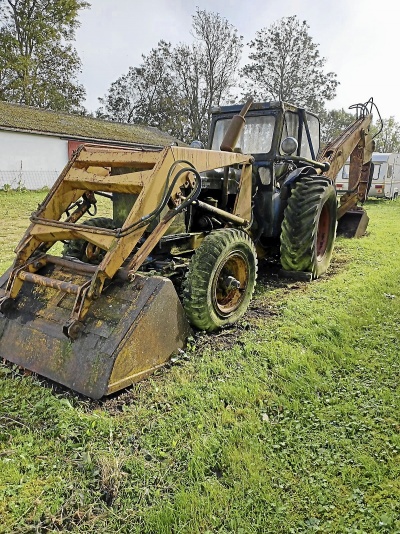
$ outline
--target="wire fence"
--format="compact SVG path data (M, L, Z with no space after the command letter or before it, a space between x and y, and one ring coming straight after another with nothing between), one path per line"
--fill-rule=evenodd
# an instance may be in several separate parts
M0 190L19 190L23 189L30 190L40 190L44 188L49 188L53 185L59 174L59 171L27 171L29 170L3 171L0 170Z

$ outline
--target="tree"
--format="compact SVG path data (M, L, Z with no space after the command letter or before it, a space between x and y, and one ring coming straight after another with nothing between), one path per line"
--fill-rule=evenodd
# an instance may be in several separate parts
M392 116L387 119L382 119L382 129L380 133L378 133L375 139L376 145L375 149L377 152L388 153L392 152L396 153L400 152L400 123L396 122L394 116ZM378 126L375 126L376 131L379 132Z
M0 99L6 101L55 110L74 111L80 110L81 103L85 95L85 90L77 81L77 76L80 71L81 63L76 51L71 44L75 36L75 30L79 26L78 15L79 11L91 5L84 0L0 0Z
M183 128L180 119L185 110L180 111L178 105L178 97L179 87L176 76L171 44L161 40L156 48L152 49L148 56L142 56L143 60L139 67L130 67L127 74L123 75L111 84L107 94L102 98L98 98L101 106L96 113L98 117L120 122L148 124L169 132L175 136L182 138L183 134Z
M209 128L211 113L211 107L220 105L224 100L229 98L231 89L235 86L236 74L243 47L242 38L231 24L217 13L208 12L197 8L196 14L193 18L193 34L197 43L192 47L192 58L188 53L186 65L189 66L189 60L193 66L194 74L199 73L194 100L191 107L191 123L193 136L200 139L206 139ZM186 97L191 91L186 89Z
M309 27L306 21L300 22L296 16L282 18L269 27L257 32L254 40L248 43L252 51L249 55L250 62L243 69L243 74L248 77L248 84L245 90L247 94L253 94L261 100L280 100L290 102L317 112L323 109L325 101L334 98L338 82L334 73L324 73L325 58L321 57L316 43L308 33Z
M321 139L323 143L327 143L333 140L341 133L354 121L355 115L351 113L346 111L342 108L343 109L335 109L328 111L322 111L319 116L320 120L321 128Z
M168 43L160 41L157 47L151 50L148 56L142 56L142 63L137 67L130 67L129 72L112 83L106 95L100 99L101 106L97 112L98 116L125 122L142 123L157 127L181 139L189 141L195 138L206 141L210 118L210 109L212 105L219 105L223 100L228 98L235 81L234 77L242 50L242 38L238 35L237 30L218 14L198 9L193 17L192 34L195 41L189 45L182 43L174 48Z

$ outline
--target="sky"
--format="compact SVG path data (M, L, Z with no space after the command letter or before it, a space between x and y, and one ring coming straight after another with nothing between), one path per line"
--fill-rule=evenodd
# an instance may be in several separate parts
M197 6L201 9L218 13L237 29L246 44L254 38L255 34L283 17L295 15L308 23L310 35L319 46L320 55L326 59L325 72L336 72L339 83L336 98L327 104L328 109L348 108L351 104L367 101L372 96L383 118L394 116L400 123L400 71L399 67L400 45L400 0L145 0L90 0L93 7L80 13L81 26L78 30L75 45L83 64L80 81L85 86L87 94L86 106L89 111L95 111L99 106L98 98L104 96L112 82L127 72L129 67L140 65L142 53L146 55L162 39L175 45L180 42L192 43L191 22ZM241 64L246 63L249 48L245 46Z

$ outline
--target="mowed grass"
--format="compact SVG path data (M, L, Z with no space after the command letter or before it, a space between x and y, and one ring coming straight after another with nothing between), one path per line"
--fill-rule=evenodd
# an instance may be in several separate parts
M341 533L400 533L400 469L399 370L400 274L399 251L400 201L377 201L366 204L371 219L368 235L360 240L338 239L331 274L310 284L261 277L252 308L237 328L209 336L199 334L183 355L155 376L104 402L90 401L33 376L25 376L10 365L0 365L0 533L56 532L117 533L289 533L318 532ZM9 229L2 238L4 268L26 222L26 215L37 206L38 194L1 195L2 219Z
M20 240L22 238L30 223L30 217L37 209L46 196L47 191L15 191L11 190L7 192L0 191L0 214L1 218L0 233L0 248L1 252L0 261L0 274L2 274L11 264L15 256L14 251ZM111 217L112 207L109 200L101 197L98 198L98 216L107 217ZM58 243L52 248L51 253L56 254L60 254L62 250L62 244ZM90 217L86 214L82 220Z
M45 196L45 192L13 192L15 191L4 192L0 191L0 211L1 215L0 236L0 248L1 252L0 263L0 274L8 267L9 267L14 258L14 249L23 235L28 226L31 213L35 211Z

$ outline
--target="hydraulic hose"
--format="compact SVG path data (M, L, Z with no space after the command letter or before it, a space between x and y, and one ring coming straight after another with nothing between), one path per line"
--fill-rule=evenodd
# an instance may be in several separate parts
M166 205L178 180L183 173L192 172L196 179L196 186L186 199L174 210L174 215L178 213L184 209L195 200L196 200L201 191L201 177L191 162L184 160L177 160L169 169L162 199L158 206L154 210L126 228L117 230L117 236L118 238L126 236L140 228L149 224L160 214ZM178 164L185 164L189 166L179 170L174 177L170 185L169 184L172 174Z

